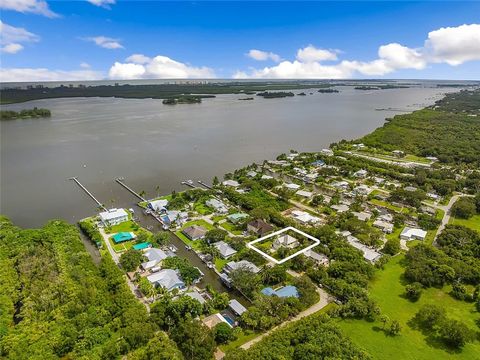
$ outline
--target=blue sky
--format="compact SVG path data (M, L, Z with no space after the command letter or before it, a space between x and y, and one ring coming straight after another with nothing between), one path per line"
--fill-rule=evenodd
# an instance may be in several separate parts
M236 77L383 78L480 79L480 2L395 2L391 1L375 2L239 2L185 2L101 0L77 1L2 0L2 40L1 69L2 81L13 81L103 78L217 77L225 78ZM384 45L381 56L378 49ZM144 56L130 57L135 54Z

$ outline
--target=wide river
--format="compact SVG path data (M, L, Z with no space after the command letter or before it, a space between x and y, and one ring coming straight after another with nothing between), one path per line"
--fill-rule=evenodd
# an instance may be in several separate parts
M273 158L278 154L293 149L301 151L317 151L335 141L359 137L382 125L385 117L392 117L396 111L375 111L376 108L389 108L412 111L430 104L452 89L426 88L414 88L373 91L361 91L342 86L338 94L321 94L312 89L312 95L280 99L265 99L257 97L252 101L238 101L239 95L221 95L211 99L205 99L202 104L167 106L160 100L145 99L77 98L41 100L3 106L2 109L17 110L36 106L50 109L53 117L46 119L3 121L1 125L1 154L0 213L8 216L19 226L36 227L53 218L61 218L73 223L97 211L95 203L68 178L75 176L108 207L130 207L137 199L113 181L117 177L124 177L127 184L139 191L145 190L148 198L184 188L179 182L188 179L210 181L215 175L219 176L251 163Z

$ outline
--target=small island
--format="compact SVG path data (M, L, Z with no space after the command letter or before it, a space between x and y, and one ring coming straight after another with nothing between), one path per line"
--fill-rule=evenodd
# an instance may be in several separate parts
M25 119L32 118L40 118L51 117L51 111L47 109L34 107L33 109L25 109L18 112L9 110L0 110L0 119L3 120Z
M166 105L187 104L201 103L202 101L202 97L198 96L184 95L185 96L181 96L173 98L168 98L163 100L162 103Z
M291 92L270 92L264 91L266 92L257 93L257 96L261 96L265 98L271 99L272 98L276 98L293 97L295 93Z
M374 86L367 86L363 85L365 86L357 86L353 89L358 90L362 90L366 91L371 90L378 90L381 88Z
M306 96L306 93L304 92L302 92L296 95L300 96Z
M254 100L254 98L252 97L247 97L245 98L240 98L237 100L246 101Z
M319 89L318 92L321 93L339 93L339 90L327 88L328 89Z

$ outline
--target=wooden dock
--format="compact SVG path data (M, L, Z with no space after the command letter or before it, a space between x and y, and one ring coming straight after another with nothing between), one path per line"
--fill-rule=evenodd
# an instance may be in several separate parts
M106 207L99 201L98 201L92 193L84 186L80 183L77 177L72 177L68 179L71 180L72 180L82 189L97 203L98 207L102 208L105 211L107 211Z
M213 188L202 181L200 180L196 181L201 185L208 189L212 189Z
M122 177L120 178L116 178L115 181L130 192L131 193L142 201L147 202L147 200L124 183L124 178Z

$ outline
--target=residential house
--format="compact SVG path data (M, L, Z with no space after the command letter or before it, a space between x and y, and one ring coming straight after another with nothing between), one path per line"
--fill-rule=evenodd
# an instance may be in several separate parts
M256 177L257 173L258 172L253 171L249 171L246 175L248 175L246 176L252 178Z
M327 266L329 265L329 260L327 256L323 254L318 253L312 250L308 250L304 252L304 255L310 258L315 261L318 265Z
M298 190L295 194L297 195L308 199L312 197L313 195L313 193L311 192L302 190Z
M294 237L288 234L282 234L276 238L274 241L272 245L274 250L277 250L282 247L290 248L291 249L295 248L299 245L299 241Z
M265 180L269 180L274 178L273 177L268 175L265 175L265 174L261 176L261 179Z
M366 222L367 221L372 217L372 215L371 213L363 212L352 212L352 213L358 220Z
M322 154L328 156L333 156L334 154L334 152L330 149L323 149L319 152Z
M121 243L123 242L132 240L136 238L136 235L132 232L119 232L112 236L112 238L115 244Z
M204 238L207 232L207 230L202 226L194 224L194 225L188 227L182 230L182 233L188 238L193 241L198 240Z
M362 143L358 143L360 144L352 144L352 147L355 149L364 149L365 147L366 146Z
M349 187L349 183L346 181L339 181L331 184L331 186L340 190L347 190Z
M414 240L425 240L427 233L428 232L418 228L405 227L401 233L400 235L400 239L409 241Z
M301 210L293 210L291 213L292 218L300 223L304 225L315 224L321 221L321 219Z
M148 249L144 251L143 255L147 258L147 261L142 263L141 268L145 271L150 270L160 265L162 261L169 257L169 254L168 254L162 250L157 248L148 248Z
M102 223L106 226L112 226L117 225L123 222L128 221L128 214L124 209L120 209L112 208L112 209L102 212L99 213L99 216Z
M292 183L288 183L284 184L285 187L291 190L296 190L300 189L300 185Z
M229 307L236 315L240 316L245 312L248 310L237 300L235 299L231 299L229 303Z
M274 229L271 225L260 219L257 219L252 221L247 224L247 231L250 232L254 233L260 236L263 236L270 232Z
M152 274L146 277L150 283L157 287L164 287L167 291L171 291L177 289L181 290L185 288L185 283L181 279L176 271L172 269L163 269L158 272Z
M368 247L362 243L355 237L351 235L347 235L346 239L349 244L362 252L365 260L366 260L373 263L378 260L381 256L381 254L373 249L372 249Z
M236 253L236 252L238 252L225 242L223 241L219 241L213 245L219 252L219 253L222 258L226 259L230 257Z
M393 232L394 225L392 223L378 219L376 219L373 224L374 227L378 228L384 232L385 233L389 234Z
M204 297L196 290L193 290L186 293L185 294L185 295L190 297L193 299L197 300L202 305L206 303L206 301Z
M228 215L227 218L231 223L236 224L249 217L249 215L245 213L233 213L235 214Z
M225 323L229 326L232 327L232 326L226 319L223 315L219 313L215 313L203 319L202 322L205 326L211 329L215 328L215 326L221 323Z
M259 268L254 264L249 261L245 260L240 260L242 261L236 261L238 262L232 261L228 262L223 269L223 270L226 274L230 274L233 271L240 269L244 269L256 274L260 272L260 268Z
M291 285L286 285L288 286L285 286L275 290L270 287L267 287L261 290L261 294L268 296L277 296L281 298L292 297L299 298L299 294L297 289L296 287Z
M222 202L214 198L212 198L206 201L206 205L214 209L217 213L221 214L225 214L228 213L228 209L226 205Z
M223 181L222 185L225 186L234 187L238 187L240 185L237 181L233 180L226 180L224 181Z
M403 157L405 156L405 152L400 150L396 150L392 151L392 154L396 157Z
M359 170L353 174L354 176L355 177L360 178L364 178L366 177L368 173L367 170L363 169L362 169L360 170Z
M370 186L364 185L363 184L358 186L353 189L353 193L358 196L366 196L370 194L370 193L374 190L369 187Z
M417 188L412 186L408 186L404 187L405 192L406 191L413 192L417 191Z
M340 204L336 205L331 205L331 208L338 212L338 213L342 213L347 211L349 210L349 206L344 204Z
M168 200L164 199L157 199L159 200L154 200L149 202L148 205L149 208L153 210L153 211L160 212L166 211L166 208L168 204Z
M322 160L317 160L311 163L311 164L313 167L320 168L324 166L325 164L326 163Z

